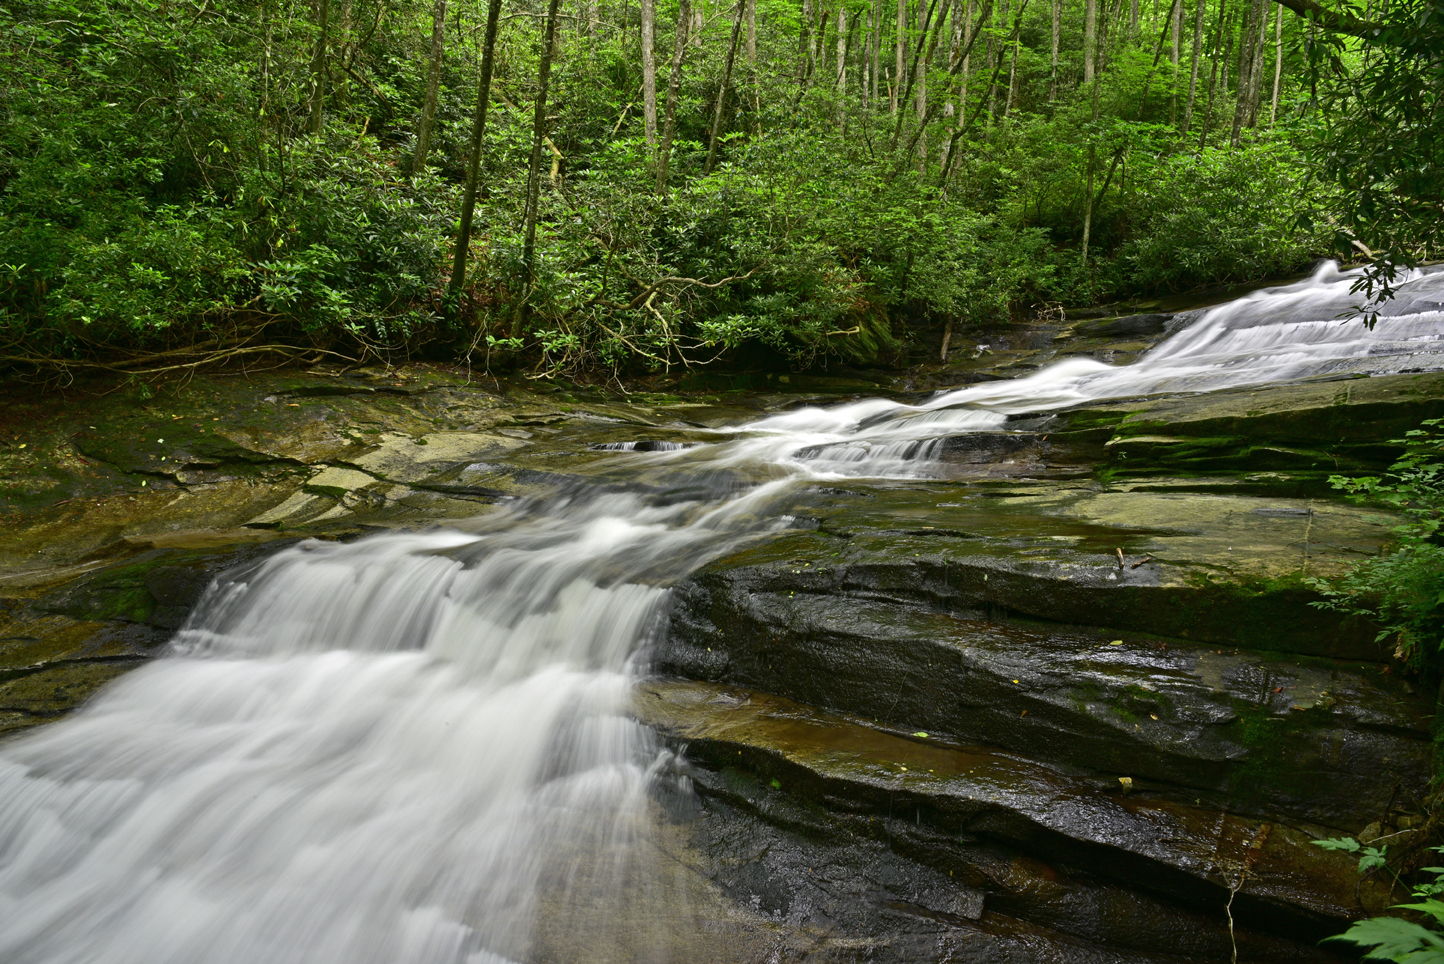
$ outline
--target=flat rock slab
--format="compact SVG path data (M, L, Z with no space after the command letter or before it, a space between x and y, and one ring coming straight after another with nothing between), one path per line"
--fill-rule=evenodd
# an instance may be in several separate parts
M1173 492L1117 493L1092 484L1038 483L1001 486L933 483L849 484L814 488L812 496L800 496L794 511L815 527L712 562L695 579L746 591L829 593L913 601L952 611L1008 611L1032 617L1162 635L1232 647L1360 660L1383 659L1389 655L1371 627L1311 605L1320 598L1306 580L1335 574L1378 551L1390 536L1391 517L1363 508L1304 500Z
M824 805L829 811L900 815L920 832L926 826L944 838L969 840L1070 867L1188 910L1180 919L1186 926L1194 908L1219 906L1236 887L1235 913L1246 926L1286 937L1323 931L1380 908L1393 897L1386 887L1358 880L1351 857L1310 845L1316 829L1248 819L1222 812L1099 787L1068 773L983 748L944 744L922 733L908 737L759 693L695 683L655 681L642 686L636 701L638 718L686 744L688 754L709 768L732 767L759 775L741 795L762 813L788 796ZM1030 906L994 876L960 862L954 878L1011 900L1014 906Z
M1124 776L1185 801L1199 797L1241 813L1286 815L1354 833L1399 806L1415 812L1426 795L1432 772L1431 706L1374 664L1294 660L1274 655L1215 649L1157 637L1024 622L963 617L927 608L830 594L749 590L705 578L681 591L669 634L653 653L653 664L662 672L760 689L883 722L988 745L1104 775L1107 783Z

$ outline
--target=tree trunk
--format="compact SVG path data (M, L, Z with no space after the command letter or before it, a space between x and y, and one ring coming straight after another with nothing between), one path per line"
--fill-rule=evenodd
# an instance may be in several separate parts
M757 60L756 0L746 0L746 54L749 64L755 65Z
M873 25L871 54L870 59L871 63L870 102L880 100L880 65L882 24L881 3L873 2Z
M444 48L444 25L446 10L446 0L436 0L433 10L433 23L426 91L412 167L412 175L417 176L425 170L435 113Z
M524 241L522 261L522 289L515 310L511 337L519 337L527 303L530 297L534 271L536 228L538 218L541 158L546 131L546 108L558 17L560 0L550 0L539 68L537 93L534 112L532 147L529 163L524 224Z
M655 0L640 0L641 26L640 24L644 126L644 137L649 151L655 151L657 130L657 101L656 78L655 37L656 9Z
M1252 56L1256 45L1255 35L1258 4L1250 0L1244 16L1243 33L1240 38L1234 115L1230 137L1230 145L1236 148L1239 144L1241 130L1245 124L1250 101L1249 82L1253 74Z
M1181 133L1186 136L1190 128L1195 104L1201 52L1202 52L1203 24L1205 14L1206 0L1197 0L1196 6L1190 78Z
M845 94L847 55L850 37L846 11L843 2L839 0L836 16L836 64L835 85L839 95Z
M1062 0L1051 0L1051 37L1050 60L1050 102L1056 99L1058 83L1058 75L1061 29Z
M812 66L813 51L811 38L812 0L803 0L799 42L799 81L804 84L811 72Z
M318 0L318 32L310 69L311 79L309 132L316 135L322 130L326 82L326 66L329 25L330 0Z
M1282 73L1282 56L1283 46L1282 35L1283 7L1279 6L1277 12L1276 26L1274 74L1269 123L1270 128L1275 125L1280 95L1280 89Z
M480 180L480 163L494 62L495 44L502 0L490 0L485 29L478 87L478 96L473 119L467 180L464 192L458 237L454 254L453 267L448 289L453 298L459 295L463 286L475 206Z
M656 190L658 194L664 193L666 189L672 142L675 134L675 123L683 65L687 43L690 12L689 0L681 0L674 35L674 44L671 61L661 141L659 149L656 173Z
M1170 57L1171 70L1170 89L1170 122L1176 121L1177 115L1177 95L1183 22L1183 3L1179 0L1175 0L1171 8L1170 25L1171 40Z
M1095 147L1090 143L1089 150L1085 196L1085 210L1080 255L1080 265L1086 265L1090 240L1094 201L1093 194L1094 171L1095 165Z
M1250 80L1248 126L1252 129L1257 128L1263 87L1263 73L1267 40L1269 0L1259 0L1257 35L1253 59L1253 67Z
M1083 43L1084 47L1084 84L1090 83L1094 80L1096 64L1097 16L1097 0L1085 0L1085 22Z
M715 104L712 127L710 132L708 153L704 168L704 174L710 174L714 166L718 142L720 136L725 102L737 50L745 0L738 0L735 9L731 37L725 61L724 68Z
M1138 32L1140 17L1140 9L1139 0L1130 0L1130 17L1128 39L1129 43L1136 43L1138 39Z
M1211 128L1216 86L1219 71L1221 47L1224 42L1224 35L1226 28L1226 0L1219 0L1219 15L1214 36L1213 50L1210 60L1211 64L1204 120L1199 147L1200 151L1205 148Z
M890 113L897 115L899 107L899 86L902 82L905 65L905 49L907 22L906 0L897 0L896 17L895 66L893 73L893 82L890 94Z

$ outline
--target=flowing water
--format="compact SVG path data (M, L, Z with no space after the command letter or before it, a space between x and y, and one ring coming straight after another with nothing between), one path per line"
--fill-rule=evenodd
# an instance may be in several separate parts
M616 471L671 481L625 491L582 488L546 501L519 502L444 529L373 536L350 544L304 542L212 587L165 657L124 677L71 718L0 746L0 961L78 964L367 964L494 964L511 960L634 961L707 959L706 944L692 945L688 884L649 851L654 791L661 780L686 793L669 755L627 712L648 638L664 629L669 586L707 560L789 525L790 493L799 482L842 476L927 476L942 437L1004 429L1008 416L1102 398L1215 389L1329 374L1394 372L1444 367L1444 274L1421 275L1406 285L1374 330L1337 318L1350 304L1351 277L1327 266L1309 280L1198 313L1137 363L1116 368L1091 360L1068 360L1024 377L946 392L914 405L879 399L792 411L729 430L711 445L616 444ZM576 938L569 946L544 939L562 931Z

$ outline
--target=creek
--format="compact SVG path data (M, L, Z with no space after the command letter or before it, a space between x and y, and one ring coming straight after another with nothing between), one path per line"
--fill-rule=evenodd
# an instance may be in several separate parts
M769 909L764 888L705 888L668 841L700 803L686 727L659 724L635 704L662 664L677 673L673 624L678 588L709 564L816 528L815 492L934 485L911 517L920 526L958 475L958 439L1006 439L1061 409L1142 396L1173 398L1310 379L1406 374L1444 368L1444 272L1412 276L1372 330L1346 319L1353 276L1328 266L1308 280L1170 319L1166 338L1128 366L1075 357L1021 376L905 400L876 398L802 407L665 441L643 431L579 447L589 471L447 525L382 533L344 542L308 540L225 572L211 585L161 657L111 683L74 716L0 744L0 959L13 964L255 964L498 964L513 961L757 960L785 925L827 936L792 909ZM983 940L953 960L1054 960ZM968 892L934 920L965 929L983 918ZM813 959L863 959L874 953L836 943ZM1313 959L1286 951L1260 937L1259 959ZM797 708L778 712L798 727L828 728ZM908 696L886 690L874 698L886 709ZM872 715L839 699L827 703L836 712ZM796 943L778 961L808 957ZM933 819L914 801L916 827ZM1029 845L1047 860L1048 838Z

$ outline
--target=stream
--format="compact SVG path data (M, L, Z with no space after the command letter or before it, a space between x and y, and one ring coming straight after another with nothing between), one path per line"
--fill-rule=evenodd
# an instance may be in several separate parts
M550 497L513 499L485 514L441 528L378 534L347 543L308 540L217 580L161 658L119 679L72 717L0 744L0 959L11 964L493 964L535 960L538 922L579 935L587 950L571 960L679 960L678 947L707 940L676 871L648 856L658 792L684 800L690 791L685 760L631 713L632 692L648 675L648 648L667 631L672 588L709 561L792 528L795 487L827 480L936 478L942 440L974 432L1006 432L1009 418L1104 399L1225 389L1324 376L1391 374L1444 368L1444 272L1414 274L1372 329L1341 317L1358 298L1347 291L1355 275L1327 265L1308 280L1174 318L1168 337L1130 366L1070 359L1023 376L939 393L911 404L881 398L797 409L713 431L698 443L615 442L595 486L574 485ZM638 907L669 907L661 922L629 924Z

